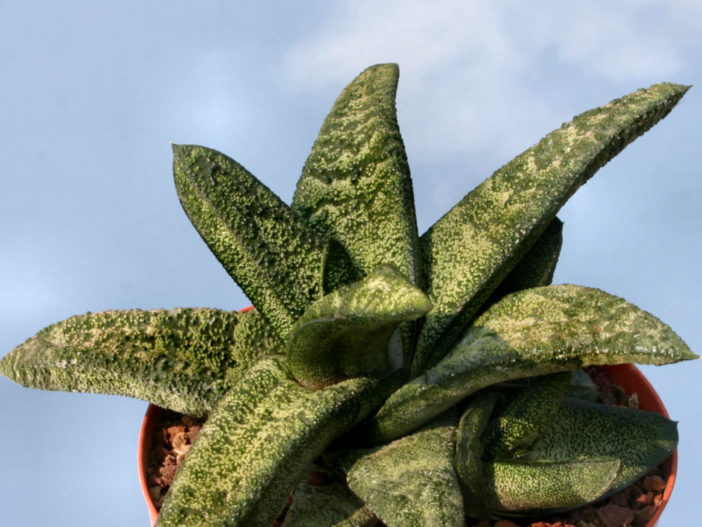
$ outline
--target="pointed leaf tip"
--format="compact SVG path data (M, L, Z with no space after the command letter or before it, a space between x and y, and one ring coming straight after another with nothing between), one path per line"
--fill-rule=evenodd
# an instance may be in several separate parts
M346 86L335 102L324 122L304 167L294 195L292 206L319 234L337 239L347 250L350 257L363 276L385 263L393 264L415 284L419 284L418 236L413 192L409 166L397 119L395 100L399 77L399 67L395 64L377 64L366 69ZM405 360L410 361L415 325L409 322L401 328Z
M313 231L310 226L287 206L280 198L236 161L215 150L195 145L174 145L174 176L179 199L189 218L203 239L229 274L243 290L284 341L296 319L302 314L309 304L321 296L325 255L325 241Z
M481 315L465 333L461 341L433 368L409 382L391 396L374 418L371 427L373 437L386 441L406 434L476 391L489 385L514 379L572 370L583 366L630 363L662 365L697 358L681 338L668 326L655 317L620 298L596 289L566 284L541 287L520 291L504 298Z
M20 385L38 389L113 394L139 398L182 413L205 416L217 401L259 355L281 354L283 348L258 312L238 313L205 308L109 311L75 316L49 326L18 346L0 361L0 372Z
M413 373L418 375L436 364L458 340L490 294L534 242L567 199L599 169L637 137L644 133L668 114L686 92L689 87L670 83L660 83L614 100L603 106L582 113L503 166L466 196L427 231L420 239L425 289L437 308L428 315L419 338Z
M417 231L412 188L409 167L397 120L395 98L400 70L396 64L379 64L366 69L342 91L325 120L305 165L294 195L292 207L320 233L332 236L340 241L364 273L368 273L384 262L393 264L416 284L418 280Z

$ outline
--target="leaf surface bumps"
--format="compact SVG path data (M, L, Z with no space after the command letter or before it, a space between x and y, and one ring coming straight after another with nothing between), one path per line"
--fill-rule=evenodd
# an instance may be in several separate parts
M327 245L309 226L271 191L237 162L221 153L205 147L188 145L174 145L174 177L181 204L196 229L226 270L270 323L283 340L287 339L294 320L302 314L307 306L323 294L323 276Z
M183 309L108 311L75 316L47 327L12 351L0 361L0 371L19 384L38 389L116 394L139 398L181 413L204 416L248 366L263 354L285 353L283 346L256 310L241 313L202 308Z
M517 292L504 298L480 316L453 350L433 368L413 379L392 395L373 419L371 432L375 441L382 442L399 437L421 425L472 393L492 384L514 379L572 370L583 366L628 363L654 364L659 365L697 358L677 334L660 320L623 299L592 288L570 285L552 285Z
M464 524L463 504L459 484L453 465L456 436L456 421L449 417L440 419L418 432L397 440L374 451L358 451L349 453L343 464L348 465L347 478L348 485L388 527L429 527L433 526L460 527Z
M332 440L349 430L383 401L396 382L392 379L355 378L317 391L307 390L294 381L282 357L264 358L246 372L239 382L219 402L202 429L170 488L159 518L159 527L243 526L248 527L269 527L286 501L291 491L307 472L312 462Z
M467 195L422 235L420 240L425 290L435 306L423 326L412 371L416 375L435 365L454 345L490 294L543 231L569 197L599 169L632 141L668 114L687 90L687 86L665 83L640 90L601 107L581 114L502 167Z
M396 64L382 64L368 68L346 87L335 103L324 123L305 165L293 199L293 207L319 231L340 241L365 274L382 264L393 264L414 284L418 284L418 240L412 188L407 160L396 117L395 100L399 71Z

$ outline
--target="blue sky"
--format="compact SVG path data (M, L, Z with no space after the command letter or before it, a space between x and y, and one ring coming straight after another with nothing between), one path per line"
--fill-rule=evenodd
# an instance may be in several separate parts
M287 201L323 119L339 91L364 68L379 61L400 63L398 115L413 175L420 232L495 169L576 114L660 80L695 85L671 115L601 170L562 210L565 242L555 281L595 286L626 298L670 324L697 353L702 353L702 289L698 276L702 231L699 124L702 108L702 4L691 0L594 2L475 2L372 1L305 2L303 7L265 1L252 5L226 2L128 1L111 4L70 1L0 2L0 174L0 356L50 323L77 313L110 309L203 306L236 309L249 304L192 229L178 202L172 183L170 142L204 144L234 157ZM50 525L147 525L147 516L136 482L136 437L146 403L114 397L28 391L0 377L0 511L7 527ZM660 525L687 525L696 515L696 475L702 471L702 459L696 452L702 433L696 402L702 398L698 363L645 369L681 428L678 487Z

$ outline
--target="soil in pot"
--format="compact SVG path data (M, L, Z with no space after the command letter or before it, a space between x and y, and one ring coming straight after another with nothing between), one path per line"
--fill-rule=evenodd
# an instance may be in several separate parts
M619 493L593 505L568 513L547 517L486 521L474 520L468 524L477 527L644 527L652 524L670 492L665 492L672 473L674 478L675 453L664 461L636 483ZM145 468L148 492L157 511L160 507L181 462L205 421L166 410L158 409ZM628 393L618 384L611 380L608 371L614 376L626 374L626 370L617 370L616 375L612 368L591 367L587 370L600 392L600 401L606 404L638 408L641 403L638 392ZM642 407L647 408L651 405L650 401L643 401ZM282 524L282 516L273 525Z

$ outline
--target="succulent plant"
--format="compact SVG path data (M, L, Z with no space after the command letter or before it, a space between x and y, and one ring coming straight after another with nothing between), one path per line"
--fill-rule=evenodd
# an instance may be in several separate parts
M14 381L38 389L111 393L139 398L182 413L208 418L177 475L160 513L159 526L270 526L295 490L284 526L364 527L381 521L390 526L462 526L467 515L486 517L575 508L627 487L673 451L678 440L675 423L657 414L593 403L581 384L583 366L634 362L659 365L697 358L666 324L622 299L586 286L550 285L561 246L562 226L555 214L576 189L629 143L667 115L689 88L665 83L643 89L578 116L511 161L469 193L426 232L418 236L409 169L396 118L397 65L368 67L342 92L325 121L305 165L290 207L230 157L201 146L173 146L175 180L181 204L202 238L256 308L244 313L204 309L110 311L76 316L43 329L1 359L0 371ZM327 485L309 485L305 478L314 465L328 474Z

